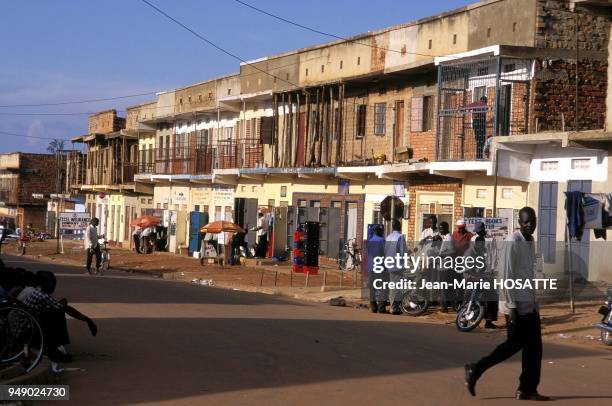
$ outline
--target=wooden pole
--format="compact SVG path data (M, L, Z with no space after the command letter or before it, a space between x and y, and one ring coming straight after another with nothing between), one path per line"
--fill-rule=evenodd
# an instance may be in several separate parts
M274 280L274 284L275 288L277 286L278 276L278 271L276 271L275 274Z
M265 271L262 271L261 274L260 282L260 286L263 286L263 282Z
M343 271L341 268L340 273L340 288L344 287L343 286Z
M327 283L327 273L328 272L324 271L323 276L323 288L325 288Z
M293 271L291 271L290 274L290 287L294 286L293 285Z
M309 285L309 278L310 274L308 271L306 274L305 287L308 287Z

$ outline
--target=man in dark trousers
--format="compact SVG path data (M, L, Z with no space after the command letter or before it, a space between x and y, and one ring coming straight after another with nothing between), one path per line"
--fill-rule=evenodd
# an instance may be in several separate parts
M376 225L373 230L373 234L367 243L367 267L368 275L367 284L369 291L370 310L374 313L389 313L386 309L386 302L388 299L388 294L386 289L381 288L377 290L374 286L375 282L378 278L381 283L389 280L388 274L383 268L382 272L374 272L374 264L377 256L384 258L385 252L385 244L384 229L382 225Z
M500 311L506 315L507 331L507 340L498 346L492 353L473 364L466 364L465 369L465 384L471 395L475 397L475 386L477 381L484 372L495 365L502 362L522 350L522 372L519 379L519 386L515 396L517 400L526 400L547 401L551 398L539 394L537 388L540 380L542 353L541 328L538 304L537 304L534 289L519 289L507 290L500 290ZM535 211L530 207L524 207L519 212L519 222L520 230L508 237L503 248L502 264L497 277L501 279L509 279L522 280L534 278L535 251L533 237L537 222Z

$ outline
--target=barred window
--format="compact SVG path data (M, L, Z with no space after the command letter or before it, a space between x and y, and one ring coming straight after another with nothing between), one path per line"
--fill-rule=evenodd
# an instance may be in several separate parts
M361 138L365 137L366 129L366 105L358 105L356 109L356 127L355 138Z
M386 127L386 103L375 103L374 131L375 135L384 135Z

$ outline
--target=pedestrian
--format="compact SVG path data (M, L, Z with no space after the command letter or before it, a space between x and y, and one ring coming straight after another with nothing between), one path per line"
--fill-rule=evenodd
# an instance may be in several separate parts
M97 327L93 320L84 315L68 304L66 299L59 300L52 296L56 286L56 278L52 272L44 271L38 271L34 276L34 283L23 288L17 297L24 307L35 315L42 329L44 340L44 351L52 362L72 362L72 356L66 352L64 346L69 344L69 338L65 314L79 320L86 322L92 335L97 335ZM27 319L23 323L30 323Z
M419 245L424 252L426 252L434 237L440 233L437 226L437 217L435 214L431 214L427 219L429 224L428 223L428 227L423 230L420 237Z
M394 258L393 266L387 268L390 282L400 283L402 278L404 269L397 263L395 261L398 255L402 258L408 253L405 237L402 233L402 229L401 222L396 219L392 219L392 232L386 237L385 242L384 256L387 258ZM389 294L389 299L391 303L391 314L396 315L402 314L400 307L402 297L400 289L390 289Z
M465 252L469 247L473 236L473 234L467 231L466 224L464 219L459 219L456 223L456 228L453 234L453 239L455 247L455 253L459 256L464 256Z
M260 258L265 258L266 256L268 244L268 222L263 212L259 210L258 217L257 226L252 230L257 231L258 240L257 245L257 252L256 256Z
M475 363L465 365L465 384L470 394L475 397L475 387L478 380L486 370L507 359L522 350L522 372L519 378L519 385L515 395L517 400L526 400L547 401L551 398L539 394L537 390L540 381L542 354L541 323L539 313L539 309L533 289L524 288L520 290L501 289L500 294L500 310L506 315L507 336L506 341L495 348L492 353ZM537 224L537 219L534 209L530 207L524 207L519 212L518 222L521 229L507 238L503 251L502 263L498 277L502 279L526 280L534 278L535 251L533 235Z
M482 159L486 141L486 119L488 107L487 104L488 100L486 96L481 96L479 101L471 104L472 112L472 125L474 133L476 148L476 159Z
M492 252L491 247L486 237L486 225L481 221L475 224L474 229L475 234L472 238L470 246L465 252L464 257L480 258L484 261L485 265L483 269L478 269L474 266L469 270L463 273L464 278L473 278L477 281L482 278L493 284L493 281L489 274L493 269L491 262L491 256L495 254ZM484 303L485 309L485 313L484 317L485 321L484 329L495 329L499 328L493 322L497 321L498 305L498 300L486 300ZM490 299L494 292L484 292L486 299Z
M151 251L152 236L154 232L154 231L153 227L147 227L145 228L144 228L141 234L141 252L145 254L149 254Z
M132 234L133 241L136 252L139 254L141 253L141 237L142 231L141 227L136 226Z
M428 256L438 256L441 260L437 262L443 266L434 269L435 275L433 279L437 282L452 282L454 275L454 269L447 269L443 264L447 263L447 258L451 258L455 256L455 250L454 241L450 231L450 225L446 222L441 222L439 226L439 234L433 237L433 241L432 246L428 252ZM441 305L441 310L443 313L447 313L452 299L454 299L454 291L442 288L439 297Z
M367 281L369 292L370 309L374 313L389 313L386 309L386 303L388 299L388 294L387 289L383 288L378 289L374 288L374 281L378 280L382 283L389 280L388 272L384 269L380 272L374 272L374 263L381 260L375 258L382 258L384 261L385 251L385 243L384 230L382 225L376 225L370 238L367 243L367 265L368 277Z
M99 235L98 232L99 219L94 217L90 222L90 223L86 230L84 240L84 246L87 254L86 261L86 269L88 274L92 274L91 269L92 262L94 255L96 260L96 273L98 273L100 269L101 265L101 251L100 246L98 240L103 237L103 235Z

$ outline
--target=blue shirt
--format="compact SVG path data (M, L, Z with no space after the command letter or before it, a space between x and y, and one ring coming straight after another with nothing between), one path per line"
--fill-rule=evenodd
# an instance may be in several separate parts
M385 268L390 272L399 272L404 269L396 267L395 258L398 253L402 259L407 252L407 247L405 238L403 234L397 231L393 231L386 237L384 253L386 257L390 257L394 258L393 266Z
M384 257L385 253L385 241L384 237L379 236L375 234L368 240L367 247L367 267L368 273L373 273L374 263L374 257ZM382 262L380 266L384 266Z

